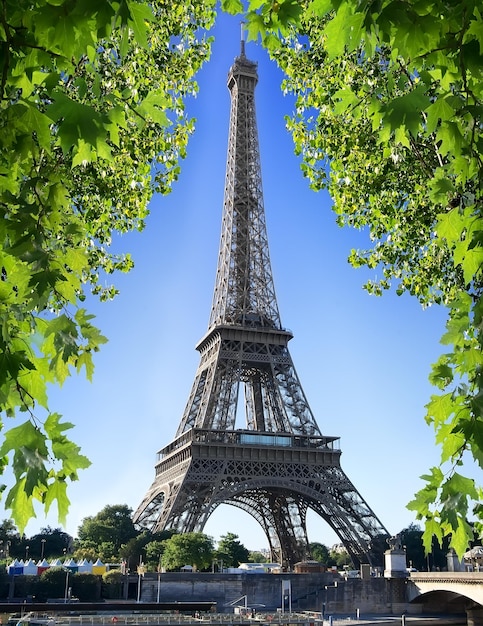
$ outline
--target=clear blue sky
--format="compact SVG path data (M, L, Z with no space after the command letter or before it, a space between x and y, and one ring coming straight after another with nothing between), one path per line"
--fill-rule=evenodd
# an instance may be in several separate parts
M257 111L267 223L273 272L283 325L295 333L290 345L292 358L317 421L324 434L341 436L342 468L389 531L394 534L415 520L405 506L422 483L418 477L439 460L431 429L424 423L424 406L433 391L428 382L429 367L443 349L438 343L444 326L445 312L436 308L423 311L416 300L389 293L379 299L366 294L362 286L369 273L351 268L346 260L351 248L366 246L367 234L337 228L328 195L312 193L302 176L283 117L292 112L293 100L280 92L281 73L257 44L247 43L247 56L258 63ZM191 141L180 179L169 197L154 197L145 231L117 239L116 248L133 254L136 266L130 274L115 279L122 293L111 303L91 305L98 324L110 341L97 356L93 384L77 376L51 394L51 407L77 426L70 433L93 464L69 490L72 503L66 530L75 536L82 518L98 513L106 504L127 504L135 510L154 478L155 452L172 440L182 415L200 358L194 347L207 329L215 276L221 222L230 101L225 77L240 47L240 18L223 16L217 24L212 58L199 75L200 95L188 102L188 110L197 120L197 130ZM268 546L263 533L249 514L225 505L214 513L204 531L216 538L233 531L250 550ZM332 545L338 539L323 521L312 515L308 523L310 539ZM39 509L38 518L26 528L29 536L47 524L58 527L55 515L45 516Z

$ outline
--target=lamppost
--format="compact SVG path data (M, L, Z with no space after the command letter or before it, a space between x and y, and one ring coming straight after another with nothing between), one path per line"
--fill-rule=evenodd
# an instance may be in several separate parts
M127 561L124 558L121 564L121 573L125 576L123 593L123 597L126 601L128 599L129 583L129 557Z
M29 551L29 545L26 545L26 551L25 560L28 561Z
M160 557L158 562L157 575L157 602L159 605L160 597L160 586L161 566L161 557Z
M43 538L41 540L41 561L43 561L44 556L44 552L45 548L46 540L47 539Z
M69 584L69 578L70 570L66 568L65 570L66 574L65 590L64 597L64 603L67 603L69 595L69 587L68 582Z
M142 555L140 555L139 564L137 569L138 577L137 603L141 602L140 601L141 591L141 579L144 575L144 564L142 561Z

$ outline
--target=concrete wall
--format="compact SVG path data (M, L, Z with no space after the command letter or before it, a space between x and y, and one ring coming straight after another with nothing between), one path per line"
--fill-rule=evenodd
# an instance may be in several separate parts
M405 588L404 581L379 578L343 580L329 573L291 574L254 574L166 573L159 576L159 602L169 602L216 601L218 613L233 613L232 603L244 605L245 601L242 597L247 595L247 606L262 612L274 612L282 606L282 581L291 580L291 602L293 611L309 611L331 613L355 613L358 608L361 612L382 613L391 613L392 604L399 605L405 601ZM142 580L141 600L145 602L157 602L158 578L156 574L146 574ZM288 599L283 610L288 611Z
M405 581L397 579L382 578L358 579L349 579L337 583L332 587L328 587L326 591L326 613L354 613L359 609L360 613L378 613L391 614L395 608L398 615L400 605L405 603Z

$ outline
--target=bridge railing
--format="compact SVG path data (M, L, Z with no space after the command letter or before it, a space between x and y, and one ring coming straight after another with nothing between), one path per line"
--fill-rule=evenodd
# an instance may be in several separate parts
M203 615L196 617L189 615L170 613L166 614L160 613L153 614L131 613L124 613L120 612L113 614L59 615L55 616L55 623L64 626L166 626L170 625L177 626L206 626L210 625L239 626L262 624L266 626L276 625L298 624L305 626L313 625L315 621L323 622L304 614L284 613L271 613L267 614L257 613L255 617L236 615L232 613Z

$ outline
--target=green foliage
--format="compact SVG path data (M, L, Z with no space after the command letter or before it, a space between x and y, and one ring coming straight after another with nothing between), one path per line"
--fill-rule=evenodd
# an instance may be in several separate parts
M90 573L74 573L70 580L72 588L72 596L77 598L82 602L98 602L101 598L101 577L95 575Z
M106 583L111 584L120 583L123 577L123 575L121 571L121 569L110 569L109 571L105 572L102 576L103 582Z
M263 563L267 561L266 556L262 553L258 551L250 551L249 554L248 561L246 562L255 563Z
M139 563L140 559L146 564L148 571L158 571L161 556L164 550L164 541L175 534L173 530L168 530L157 533L152 533L149 531L145 530L121 545L118 553L119 559L125 561L128 568L134 564Z
M418 524L410 524L407 528L403 529L398 535L406 553L407 565L415 568L420 571L430 571L438 569L441 570L447 568L447 564L448 540L446 539L441 546L434 536L429 550L425 550L423 543L423 532Z
M327 565L329 564L330 556L329 549L323 544L316 542L311 542L309 545L311 557L315 560L320 562L322 564Z
M84 518L78 529L78 547L82 547L85 543L88 547L94 547L105 554L102 558L109 560L116 557L121 546L137 536L138 532L134 527L132 520L132 509L125 505L106 505L97 515Z
M26 576L24 575L16 576L14 581L10 581L13 586L14 597L24 599L29 596L33 596L37 602L46 602L49 598L62 600L65 598L66 590L69 595L69 587L71 597L75 597L82 601L89 601L94 602L100 600L101 584L101 578L92 574L67 572L63 567L52 567L42 572L41 576ZM7 585L6 592L9 593ZM113 587L110 591L115 591Z
M238 535L232 533L228 533L225 535L221 536L215 554L215 559L223 561L223 567L237 567L241 563L247 562L250 554L248 550L239 540Z
M168 539L164 543L164 551L161 558L161 565L168 571L180 570L184 565L191 565L197 570L205 570L210 568L214 557L214 546L212 538L200 532L188 532L190 533L177 534Z
M41 529L39 533L34 535L29 538L24 538L20 546L25 555L25 545L29 545L29 557L37 561L41 560L41 555L48 560L53 557L62 557L66 552L69 553L71 549L73 541L72 536L58 528L52 528L48 526Z
M313 189L327 188L331 194L338 224L366 231L371 243L369 249L352 251L348 260L356 267L365 267L379 276L364 285L369 293L377 295L394 285L398 294L410 293L425 306L439 304L448 308L447 332L442 339L446 351L433 367L430 380L439 390L428 403L426 420L433 427L442 462L422 478L426 484L408 506L425 522L424 545L430 551L433 537L451 536L451 545L461 557L472 535L467 519L472 507L482 525L481 488L458 471L465 460L483 467L482 298L483 227L482 204L483 24L479 0L402 3L398 0L384 0L377 5L356 0L312 0L299 2L296 12L292 0L251 1L248 16L250 38L260 37L287 76L283 89L296 95L296 115L287 120L304 173Z
M98 514L84 518L78 529L78 538L75 543L74 557L77 559L84 558L95 561L98 557L105 563L115 563L124 560L127 564L128 568L139 562L140 558L146 563L149 569L154 571L158 568L160 557L164 548L164 540L172 536L173 532L151 533L147 531L139 532L134 526L132 520L132 510L126 505L106 505Z
M151 533L145 531L132 538L124 544L122 544L119 550L119 557L127 562L127 565L132 567L136 564L145 557L147 544L151 541L152 537Z
M159 571L160 569L161 558L164 552L165 540L163 541L153 540L155 541L151 541L145 545L145 557L146 565L149 571Z
M153 192L168 193L179 172L179 159L184 157L193 122L184 113L183 98L197 90L192 78L209 54L209 43L198 38L198 29L212 25L212 0L180 1L94 0L3 0L0 21L0 237L2 244L0 267L0 411L3 429L6 419L26 415L27 420L6 431L0 450L0 471L10 462L15 478L4 503L21 531L34 514L33 501L40 501L47 512L55 502L62 523L68 510L67 486L89 462L65 433L73 426L49 409L48 384L62 384L70 373L83 371L91 380L94 354L106 340L82 305L90 291L103 300L113 297L117 289L105 283L111 274L132 268L130 255L118 256L108 250L113 234L143 228L148 202Z
M11 580L7 573L6 568L2 565L0 568L0 598L5 599L3 598L8 598Z
M123 575L120 569L113 569L102 574L102 594L103 598L114 599L120 599L122 592L122 585Z
M81 547L76 547L71 557L77 562L83 559L90 561L94 563L97 559L99 555L98 550L96 545L90 542L84 542Z
M117 555L118 551L114 543L110 541L102 542L98 545L97 552L97 557L104 563L109 563L117 561Z
M0 558L4 558L8 560L12 554L14 554L21 540L20 536L14 523L11 519L4 519L0 524Z
M338 569L342 570L344 567L352 564L352 560L348 553L344 548L339 550L331 550L329 555L330 563L336 565Z
M45 601L49 598L64 598L65 596L66 586L72 586L72 582L74 575L70 572L68 572L61 567L50 567L41 573L36 595L40 601Z
M35 576L27 575L20 575L15 577L13 593L15 598L25 598L29 596L35 596L37 589L37 579ZM8 593L11 591L9 589Z

